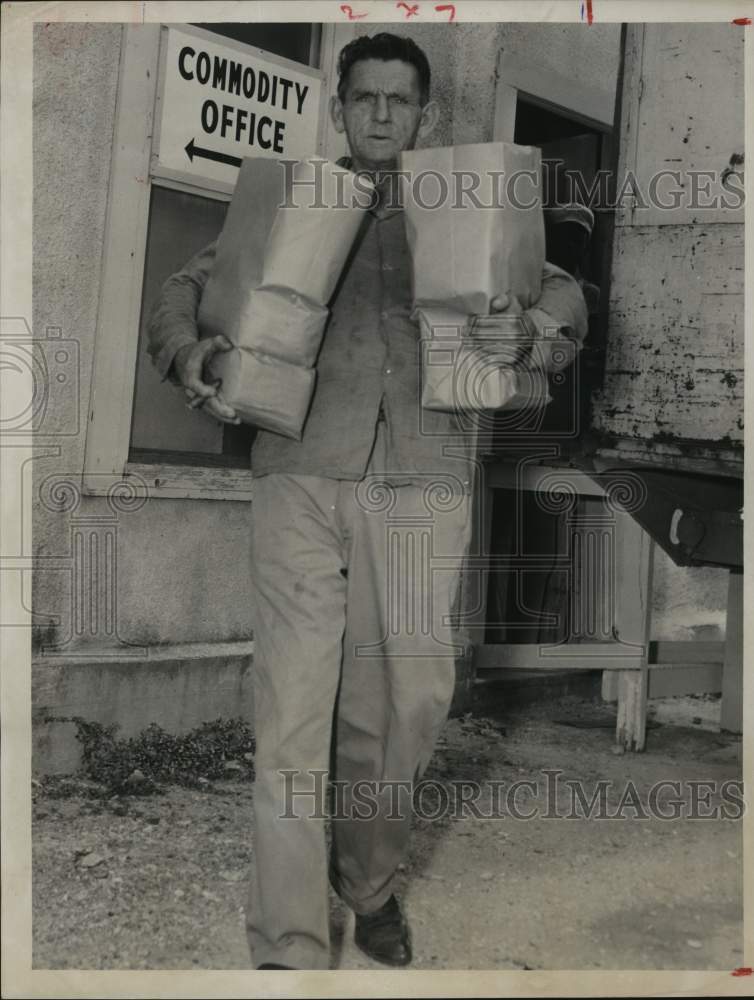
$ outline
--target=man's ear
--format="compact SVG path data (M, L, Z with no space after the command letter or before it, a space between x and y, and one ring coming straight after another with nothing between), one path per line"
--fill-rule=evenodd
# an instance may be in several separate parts
M331 97L329 108L330 116L336 131L341 134L345 132L345 125L343 115L343 106L339 97L335 95Z
M429 135L435 129L440 117L440 108L436 101L430 101L423 106L417 136L423 138Z

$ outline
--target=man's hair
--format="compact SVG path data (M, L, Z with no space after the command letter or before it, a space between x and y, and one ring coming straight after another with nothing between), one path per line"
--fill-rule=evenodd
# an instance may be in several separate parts
M350 70L356 62L369 59L374 59L384 61L399 60L414 66L418 75L420 90L420 99L423 106L429 100L430 84L430 68L428 60L422 49L411 38L384 32L371 36L360 36L351 41L341 50L338 60L338 70L339 78L337 90L339 99L344 100Z

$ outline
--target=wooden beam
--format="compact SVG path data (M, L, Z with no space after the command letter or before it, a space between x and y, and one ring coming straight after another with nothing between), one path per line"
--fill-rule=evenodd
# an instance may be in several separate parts
M610 670L615 671L640 670L642 659L639 653L634 653L617 643L570 643L554 646L527 643L523 644L485 644L475 648L475 666L477 671L506 669L553 670L561 669L578 670Z
M605 497L605 489L585 472L565 466L550 466L521 461L517 462L493 460L485 463L486 484L490 488L503 488L519 490L551 492L555 487L555 483L566 483L569 491L581 496Z
M487 621L487 594L490 565L490 543L493 519L494 495L487 482L487 471L485 466L480 464L471 502L472 514L471 536L462 579L462 605L463 623L473 640L480 645L484 642L484 637Z
M620 464L633 463L658 467L662 470L675 469L681 472L697 472L703 474L718 475L739 478L744 474L743 449L738 450L723 448L721 443L716 442L714 448L688 445L686 441L679 441L678 445L666 445L639 439L625 439L623 443L611 448L605 447L598 448L596 454L598 460L605 466Z
M615 600L616 632L621 642L631 645L639 660L639 669L621 671L618 680L618 713L615 742L626 749L638 751L644 750L646 731L646 706L648 687L648 661L651 612L651 590L654 550L654 541L628 513L616 513Z
M603 701L610 703L618 701L618 673L613 671L603 671L601 687L601 697Z
M144 265L151 186L148 182L154 122L155 84L158 73L160 46L160 27L156 24L127 25L123 34L116 105L107 215L99 289L100 293L89 411L87 415L83 485L85 493L95 492L103 474L122 475L127 460L131 428Z
M714 692L721 690L721 684L724 643L717 641L690 641L663 640L649 642L649 676L648 697L663 697L691 693ZM618 676L615 672L604 671L602 681L602 699L607 702L615 702L618 697ZM659 677L654 672L658 669L675 668Z

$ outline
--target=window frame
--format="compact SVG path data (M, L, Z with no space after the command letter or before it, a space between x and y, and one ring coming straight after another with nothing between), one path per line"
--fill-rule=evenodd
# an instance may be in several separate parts
M214 181L203 185L165 171L152 174L153 138L159 123L159 86L165 24L125 26L119 68L100 292L82 482L85 495L107 495L117 482L128 481L136 494L177 499L252 499L252 470L204 465L129 461L130 442L150 201L152 184L229 202L233 186ZM322 79L317 154L334 159L346 152L343 137L335 132L326 110L337 83L336 65L338 52L356 33L352 25L322 24L318 73Z

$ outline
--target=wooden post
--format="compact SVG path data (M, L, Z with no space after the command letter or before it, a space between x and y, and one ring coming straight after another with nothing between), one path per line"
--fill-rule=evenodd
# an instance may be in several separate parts
M473 650L484 643L486 628L488 567L470 569L467 564L462 568L458 607L461 620L457 637L464 647L463 655L456 661L456 681L450 715L457 715L469 709L476 672L474 662ZM493 516L494 492L487 484L486 469L480 465L472 494L470 515L472 519L467 558L476 559L478 568L480 558L488 559L490 552L490 540Z
M569 638L607 641L611 638L617 601L618 581L621 570L621 556L617 555L619 534L622 526L616 523L616 518L622 516L611 513L606 518L604 497L581 497L572 518L571 537L569 547L572 569L571 595L569 613ZM608 702L617 702L619 689L619 673L614 670L604 670L602 674L602 699ZM609 554L604 550L607 544L610 549ZM620 647L616 646L616 652L621 653Z
M601 694L602 700L609 703L617 702L619 694L618 675L615 671L605 670L602 673Z
M743 571L738 569L729 571L725 648L724 653L720 728L741 734L743 725Z
M616 513L616 544L614 577L616 630L620 643L641 647L640 668L635 670L622 670L617 672L618 711L616 733L616 743L628 750L642 751L645 746L648 679L648 665L651 607L651 588L654 548L654 541L628 513Z

